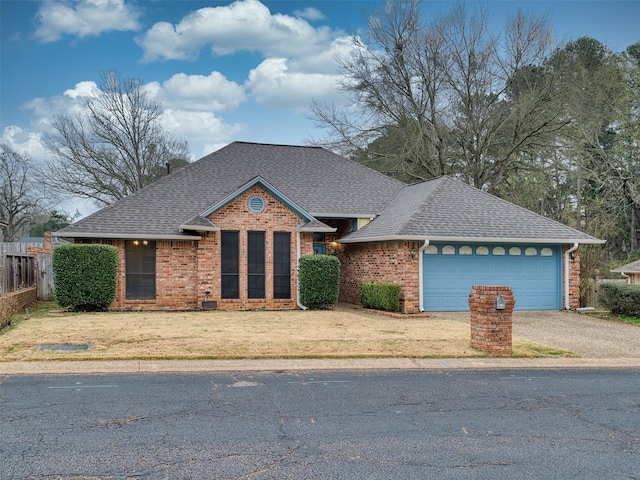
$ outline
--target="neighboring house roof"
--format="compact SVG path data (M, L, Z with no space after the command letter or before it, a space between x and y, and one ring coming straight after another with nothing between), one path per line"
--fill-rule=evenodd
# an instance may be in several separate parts
M418 184L410 185L403 189L379 216L361 229L346 236L339 242L344 243L390 240L469 241L502 242L570 243L600 244L605 242L506 201L447 176L443 176L438 178Z
M32 245L42 245L46 242L44 237L22 237L17 240L17 243L24 243ZM52 237L52 243L55 247L55 245L70 243L64 239Z
M619 267L615 269L611 270L611 272L618 272L626 274L629 273L640 273L640 260L639 260L632 262Z
M404 188L406 184L319 147L290 146L235 142L162 178L156 182L113 204L55 233L56 236L71 237L136 238L140 237L172 239L199 238L186 232L192 227L194 231L215 230L215 226L199 219L213 206L231 197L259 175L266 183L310 216L300 231L334 231L320 222L317 218L371 218L381 213L389 202Z

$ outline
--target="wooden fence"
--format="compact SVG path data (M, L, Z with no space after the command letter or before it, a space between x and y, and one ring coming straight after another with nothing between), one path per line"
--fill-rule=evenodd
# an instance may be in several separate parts
M45 253L38 253L35 257L27 251L30 244L0 242L0 296L37 285L37 295L39 300L51 300L53 296L53 286L52 255ZM44 244L32 244L41 248Z

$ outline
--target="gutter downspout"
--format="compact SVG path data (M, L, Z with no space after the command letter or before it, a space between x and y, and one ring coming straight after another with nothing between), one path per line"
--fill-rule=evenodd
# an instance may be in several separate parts
M308 307L304 306L300 301L300 290L299 269L296 277L297 297L296 299L297 305L301 310L308 310ZM297 235L296 261L298 270L299 268L299 262L301 255L301 234L298 230Z
M565 300L565 310L571 310L570 306L569 293L569 286L570 276L569 272L570 254L577 250L579 246L579 243L575 242L572 247L565 252L565 267L564 269L565 273L564 284L565 290L564 294Z
M427 238L419 249L419 291L419 311L424 312L423 288L423 257L424 257L423 253L426 248L429 244L429 240Z

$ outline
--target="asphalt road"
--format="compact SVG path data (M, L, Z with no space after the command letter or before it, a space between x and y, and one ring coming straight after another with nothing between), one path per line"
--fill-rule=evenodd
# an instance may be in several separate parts
M605 479L640 479L640 369L495 370L299 372L88 375L76 376L37 375L0 377L0 479L165 479Z

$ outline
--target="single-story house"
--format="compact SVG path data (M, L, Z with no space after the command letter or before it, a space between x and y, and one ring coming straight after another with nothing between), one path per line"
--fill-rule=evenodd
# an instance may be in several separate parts
M640 285L640 260L639 260L629 263L610 271L617 272L621 273L623 277L625 277L628 284L633 284Z
M358 303L358 283L393 283L401 285L401 308L403 312L468 310L468 295L473 284L511 285L518 309L558 309L579 307L579 245L605 242L445 176L411 186L319 147L293 146L235 142L53 234L78 243L103 243L117 246L120 256L117 295L111 307L115 309L197 309L204 300L215 301L219 309L303 309L298 299L297 263L300 256L317 253L337 256L341 262L340 301Z

